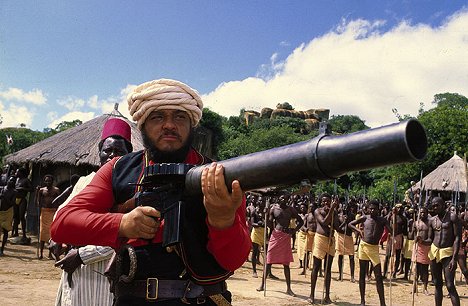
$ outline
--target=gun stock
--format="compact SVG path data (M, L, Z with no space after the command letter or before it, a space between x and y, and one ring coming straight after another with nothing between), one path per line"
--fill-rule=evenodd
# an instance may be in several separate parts
M245 191L279 185L295 184L306 178L311 181L328 180L336 178L353 171L359 171L423 159L427 151L427 138L424 128L415 118L406 121L381 127L339 136L333 136L325 132L310 140L272 149L254 153L218 162L224 166L226 183L229 188L234 180L239 180L241 187ZM185 178L185 192L192 195L201 193L201 172L207 165L190 168Z

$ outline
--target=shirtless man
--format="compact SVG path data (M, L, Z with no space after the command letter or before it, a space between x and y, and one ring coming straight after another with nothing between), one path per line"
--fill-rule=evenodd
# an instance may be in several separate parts
M8 237L8 232L12 229L13 211L13 207L15 204L16 193L15 188L15 177L10 177L7 181L7 186L0 186L0 226L3 233L3 237L0 252L0 256L3 256L4 250Z
M251 232L253 228L252 227L251 222L250 224L251 219L250 219L252 214L255 210L255 208L256 196L252 194L248 194L246 197L246 201L247 205L246 210L246 219L249 230Z
M2 174L0 176L0 186L6 186L10 176L10 166L8 165L4 165L2 170Z
M429 272L428 271L429 265L431 262L428 256L429 251L431 243L431 239L429 235L429 226L428 211L426 207L421 207L419 211L419 220L414 221L413 225L408 234L408 237L414 237L415 242L416 244L415 249L415 253L413 253L412 261L416 263L416 270L415 279L418 280L420 275L423 282L423 290L424 294L428 295L429 294L427 289ZM417 288L417 284L415 282L415 287L412 289L416 292Z
M27 232L25 215L27 208L28 203L26 198L29 192L34 191L31 182L27 176L27 170L24 168L19 168L16 172L16 177L15 188L17 192L16 199L16 204L14 207L14 219L12 236L17 238L19 231L19 224L21 221L22 233L22 238L21 243L25 244L31 242L26 236L26 230Z
M251 262L252 262L253 277L256 278L258 277L256 269L257 264L259 257L260 252L260 248L264 245L265 230L264 225L265 227L265 204L261 195L256 200L254 207L255 208L250 214L250 223L253 228L251 233L252 247L252 258Z
M402 259L400 267L400 274L404 274L403 280L409 281L409 272L411 267L412 255L414 248L414 235L410 235L409 231L413 228L414 224L415 213L413 208L409 208L406 214L408 234L405 238L404 248L402 254Z
M270 274L272 264L281 264L283 265L287 288L286 292L288 295L295 296L294 292L291 289L291 284L290 269L289 265L293 260L291 241L292 234L299 230L303 226L303 221L296 210L292 207L288 205L290 198L288 194L284 194L279 197L278 202L271 207L269 214L269 221L273 226L273 230L270 237L267 255L266 275ZM295 228L290 228L291 219L297 219ZM262 284L256 291L264 291L264 278L262 278Z
M307 269L310 265L310 253L313 251L314 239L317 227L315 218L314 213L316 209L314 201L312 200L308 209L308 211L304 219L304 223L303 227L306 232L307 237L306 240L306 251L304 257L304 262L303 269L300 275L305 275ZM321 274L321 270L320 273Z
M381 306L385 306L385 301L383 279L379 254L379 241L385 228L389 229L389 224L387 219L380 216L379 202L373 199L369 204L369 214L364 215L358 219L353 221L348 224L349 228L351 229L361 237L358 254L360 267L359 280L359 285L361 300L361 305L364 306L365 302L366 272L368 271L369 261L372 262L376 282L376 286ZM363 230L357 227L358 224L363 224Z
M442 306L443 294L442 290L443 282L442 273L444 273L446 285L452 304L456 306L460 305L460 299L455 286L455 276L457 264L457 256L459 251L461 236L461 223L456 213L452 213L450 209L445 208L444 200L438 196L432 199L432 207L435 214L433 218L429 221L429 235L432 239L432 244L429 253L429 257L431 260L431 270L435 286L435 306Z
M388 265L393 252L395 257L395 261L393 269L393 273L392 278L396 278L396 274L398 270L400 262L402 247L403 249L403 236L407 235L407 219L403 215L403 205L399 203L395 205L396 209L392 210L387 216L387 220L388 220L392 229L389 233L389 237L387 242L386 255L384 265L384 269L383 274L385 279L387 274L388 269ZM394 230L394 237L393 234L393 228ZM395 227L393 226L395 221Z
M300 199L299 210L299 215L302 219L303 220L303 224L297 234L297 255L299 259L299 268L303 270L303 268L305 264L307 241L307 235L306 220L305 220L308 212L307 211L307 204L301 201Z
M315 304L315 288L319 270L322 264L322 260L325 259L325 296L322 302L324 304L328 304L332 303L330 297L331 271L331 267L335 253L335 244L333 230L339 228L339 221L337 211L339 204L338 198L334 198L333 201L330 195L325 193L320 196L322 207L316 209L314 214L317 224L316 234L314 238L313 259L313 266L311 276L311 289L310 298L308 299L308 303Z
M45 186L39 189L37 195L36 201L36 205L40 208L40 252L39 259L43 259L43 251L46 241L49 241L50 237L50 227L55 213L58 207L53 205L52 203L55 198L60 195L60 191L58 187L53 186L54 178L53 176L48 174L44 176L44 182ZM49 259L53 259L52 255L49 249Z
M348 229L348 225L351 221L355 220L356 216L353 212L351 208L352 203L350 202L344 211L339 214L339 222L340 224L336 234L337 242L336 248L338 255L339 280L342 281L343 279L343 263L344 255L348 255L349 257L351 280L351 282L355 283L354 274L355 269L354 256L354 244L352 234L352 230Z

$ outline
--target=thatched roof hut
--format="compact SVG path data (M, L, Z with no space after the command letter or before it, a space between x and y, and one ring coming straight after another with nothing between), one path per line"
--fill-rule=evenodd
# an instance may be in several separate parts
M80 125L66 130L41 141L24 149L6 156L5 162L11 164L37 163L48 164L61 164L94 169L99 167L99 156L97 146L99 142L104 124L110 117L119 117L130 124L132 132L132 143L135 151L143 148L140 132L137 128L135 124L129 121L116 110L109 114L105 114L83 123Z
M424 190L435 191L440 193L444 192L451 193L458 192L466 194L468 191L468 177L466 160L458 156L455 151L454 156L425 176L422 180L422 184ZM422 186L420 181L413 185L412 189L415 191Z

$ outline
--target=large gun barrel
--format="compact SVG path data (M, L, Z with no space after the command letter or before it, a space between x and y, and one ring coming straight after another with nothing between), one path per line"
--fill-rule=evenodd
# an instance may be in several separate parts
M327 180L333 179L353 171L360 171L379 167L420 160L425 157L427 150L427 139L425 131L421 124L414 118L406 121L376 128L338 136L334 136L322 131L318 136L309 140L217 162L225 167L225 182L229 188L234 180L239 180L243 191L273 186L295 184L306 178L312 181ZM201 173L205 165L192 168L188 172L185 179L185 190L187 194L201 194Z

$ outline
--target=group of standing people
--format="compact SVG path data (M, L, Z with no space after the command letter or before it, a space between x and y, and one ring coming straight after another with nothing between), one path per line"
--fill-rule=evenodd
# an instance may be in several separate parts
M26 168L19 168L15 171L11 171L10 166L6 165L0 180L0 200L1 204L0 211L0 221L3 235L0 256L3 255L5 247L9 237L9 233L11 230L11 237L20 237L15 243L24 244L30 244L31 238L26 236L28 232L27 223L27 216L29 196L34 195L34 206L39 212L39 228L34 231L39 234L39 246L40 251L38 255L39 260L43 258L43 250L46 242L50 241L50 227L55 212L58 206L53 202L56 197L60 195L60 190L54 184L54 176L47 174L43 177L43 187L39 186L34 188L28 176L28 172ZM21 232L18 230L21 223ZM50 252L48 258L52 258Z
M27 237L26 218L26 213L28 205L28 194L34 190L31 182L28 177L28 172L26 168L20 168L13 170L9 165L5 165L2 173L0 177L0 225L2 229L3 236L2 241L2 246L0 250L0 256L3 255L5 246L8 240L10 230L11 232L11 237L19 237L19 226L21 223L22 232L18 242L24 244L29 244L31 240Z
M398 203L392 207L388 204L384 205L377 200L365 201L348 200L324 193L316 199L308 192L301 192L265 195L253 193L247 196L247 212L253 245L251 260L254 277L258 277L256 269L262 247L266 252L265 273L258 291L265 291L266 279L278 279L271 272L271 264L283 264L287 288L285 293L295 296L292 290L289 265L293 260L292 251L297 241L297 256L302 274L307 273L307 267L311 270L311 291L308 301L312 304L320 303L327 304L331 303L330 294L332 265L334 258L338 254L338 280L343 280L343 262L345 255L349 257L350 282L355 283L355 254L359 262L359 288L362 306L366 303L366 282L370 279L373 272L380 305L386 305L384 290L384 279L396 279L398 275L403 275L402 279L408 281L412 269L414 269L413 292L417 292L419 282L422 282L424 294L429 294L428 287L430 274L435 288L435 305L442 305L442 287L445 282L452 305L460 305L460 301L455 285L455 273L458 264L468 285L468 271L466 267L466 260L468 237L468 215L465 210L455 206L439 197L434 197L418 208L417 202ZM321 298L317 300L316 293L317 278L324 275L324 285ZM380 250L386 241L385 254L382 269Z

